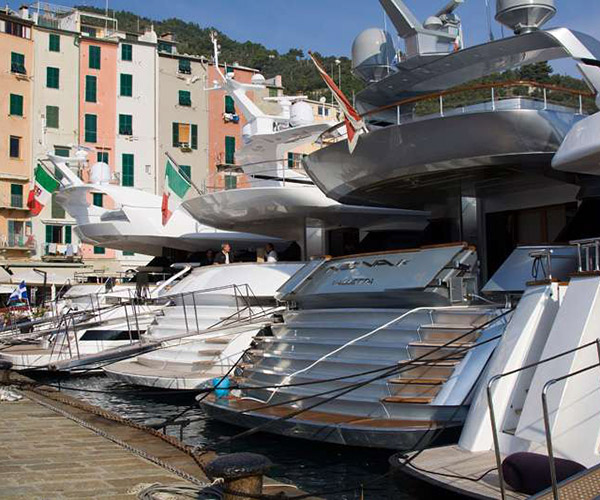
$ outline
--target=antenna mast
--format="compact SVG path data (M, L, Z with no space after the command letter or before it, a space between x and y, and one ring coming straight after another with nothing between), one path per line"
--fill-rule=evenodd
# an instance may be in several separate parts
M485 0L486 6L486 13L488 29L489 37L489 41L494 41L494 36L492 28L491 15L491 10L489 0Z

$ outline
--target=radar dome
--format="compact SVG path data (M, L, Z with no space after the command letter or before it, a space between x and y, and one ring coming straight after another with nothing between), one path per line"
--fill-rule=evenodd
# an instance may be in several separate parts
M103 162L99 162L92 165L91 170L90 179L92 184L109 184L111 175L109 165Z
M387 32L378 28L370 28L360 33L353 42L352 51L352 68L355 75L366 82L377 81L387 76L391 70L393 62L396 56L396 52L391 35Z
M253 84L260 85L264 85L266 81L265 77L261 74L259 73L255 73L251 78L251 83Z
M291 111L290 124L295 127L310 125L314 123L314 117L312 107L307 102L303 101L299 101L294 103L291 107Z
M556 9L554 0L496 0L497 12L495 17L498 22L505 25L517 34L523 34L538 30L556 14Z

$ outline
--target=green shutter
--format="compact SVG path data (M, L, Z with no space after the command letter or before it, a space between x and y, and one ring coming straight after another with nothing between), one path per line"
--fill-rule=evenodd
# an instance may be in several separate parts
M133 84L132 83L132 78L133 78L131 74L124 74L124 73L120 75L120 96L126 96L131 97L133 92L132 91Z
M23 116L23 96L15 94L10 94L10 107L9 114L17 116Z
M198 149L198 127L196 124L192 124L191 127L191 145L192 149Z
M178 63L179 71L180 73L189 74L191 74L191 64L189 60L185 59L179 59L179 65Z
M132 115L120 114L119 117L119 135L133 135L132 124Z
M53 235L53 226L51 225L45 225L45 242L48 243L52 243Z
M56 52L60 52L60 36L57 34L49 34L49 51Z
M225 136L225 164L234 164L235 160L235 137L229 136Z
M288 152L287 157L287 165L290 169L294 168L294 154L290 152Z
M10 136L9 139L9 154L11 158L20 158L20 138L16 136Z
M59 86L60 72L59 68L51 67L47 67L46 86L49 88L59 89L60 85Z
M89 69L101 69L101 47L97 46L89 45Z
M86 75L85 80L85 101L94 103L97 102L97 76Z
M172 129L173 147L179 147L180 144L179 139L179 123L173 123L172 125Z
M235 104L234 100L231 96L227 95L225 97L225 113L234 114L236 113Z
M94 246L93 253L97 255L101 255L105 254L105 249L104 247Z
M25 56L22 54L14 52L11 52L11 72L21 74L26 74L25 61Z
M71 244L72 242L72 226L67 225L66 227L65 225L65 244Z
M54 154L57 156L65 157L69 157L70 153L70 148L65 147L61 147L57 146L54 150Z
M52 193L51 206L51 217L54 219L64 219L65 217L65 211L63 207L56 201L56 193Z
M187 165L179 165L180 172L183 174L187 181L191 179L191 166Z
M11 184L11 201L10 206L19 208L23 207L23 185L17 184Z
M59 129L59 107L55 106L46 106L46 127L50 128Z
M234 175L230 175L226 174L224 178L225 182L225 188L226 190L235 189L237 188L237 177Z
M92 201L93 205L99 207L103 207L103 194L101 193L92 193Z
M191 106L191 92L189 91L179 90L179 105L184 106Z
M85 131L84 129L85 142L93 143L97 142L97 116L93 114L86 114L85 117Z
M134 185L134 154L122 154L122 186L133 187Z
M109 164L109 153L104 151L105 152L97 152L97 162L102 162L108 164Z
M121 59L124 61L132 61L132 45L128 44L122 44L121 47Z

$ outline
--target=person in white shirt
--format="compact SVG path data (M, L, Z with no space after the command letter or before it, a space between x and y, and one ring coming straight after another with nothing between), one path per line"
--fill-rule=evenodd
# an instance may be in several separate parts
M270 243L268 243L265 248L266 252L265 256L266 258L266 262L276 262L278 261L278 257L277 253L274 248L274 246Z
M230 264L234 262L234 260L231 251L231 245L228 243L223 243L221 247L221 251L215 256L214 263L217 264Z

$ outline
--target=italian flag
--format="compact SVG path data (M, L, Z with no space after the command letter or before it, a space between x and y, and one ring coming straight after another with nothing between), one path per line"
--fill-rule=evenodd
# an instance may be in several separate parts
M182 204L183 200L191 185L181 174L176 166L168 159L167 162L165 172L165 181L164 188L161 211L162 213L162 222L163 226L166 225L175 210Z
M34 187L29 192L27 205L33 216L39 215L42 210L50 201L52 194L60 188L60 182L49 173L40 164L36 168L34 173L35 181Z

